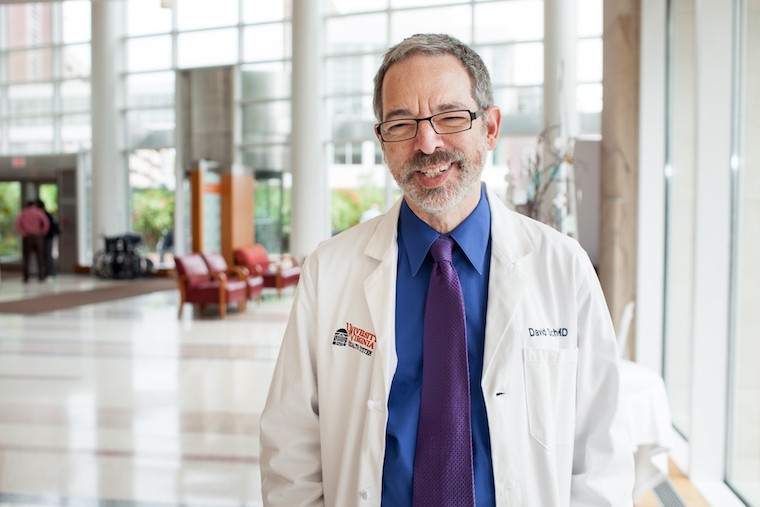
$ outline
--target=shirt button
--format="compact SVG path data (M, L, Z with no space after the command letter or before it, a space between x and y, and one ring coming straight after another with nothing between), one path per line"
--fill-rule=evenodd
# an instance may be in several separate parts
M367 500L372 498L373 494L373 488L369 487L364 489L360 492L360 495L363 500Z
M368 408L373 409L380 411L382 411L384 407L384 403L382 401L378 400L368 400L367 404Z

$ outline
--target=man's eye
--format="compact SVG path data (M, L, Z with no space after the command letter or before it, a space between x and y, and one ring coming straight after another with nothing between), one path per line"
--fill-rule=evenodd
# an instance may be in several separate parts
M413 122L401 122L392 124L386 126L386 130L389 132L396 132L405 130L413 126Z
M437 123L450 124L458 124L468 120L466 118L460 115L447 115L447 116L436 118Z

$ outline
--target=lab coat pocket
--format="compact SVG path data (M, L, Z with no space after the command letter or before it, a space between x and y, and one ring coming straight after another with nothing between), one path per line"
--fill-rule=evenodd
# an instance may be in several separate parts
M525 383L530 433L546 450L552 450L558 445L564 445L572 443L575 423L575 395L578 348L553 350L532 348L524 348L523 352Z

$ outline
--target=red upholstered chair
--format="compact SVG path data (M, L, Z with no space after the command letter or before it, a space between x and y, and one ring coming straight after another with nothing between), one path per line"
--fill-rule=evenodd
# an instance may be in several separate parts
M211 273L225 273L229 279L233 278L237 280L245 280L247 284L247 298L250 299L256 298L260 300L264 285L264 278L256 271L249 271L247 267L237 266L229 267L223 256L219 253L204 253L202 255Z
M211 273L201 254L191 254L191 255L175 257L175 261L177 273L177 280L181 297L179 308L178 318L181 318L183 307L186 302L203 305L210 304L219 304L220 318L225 319L227 305L237 303L239 311L244 311L246 307L248 290L246 281L230 279L224 272Z
M283 255L276 259L271 258L262 244L254 244L236 249L234 253L235 257L235 264L246 267L252 271L260 269L264 280L264 287L271 288L275 288L279 298L283 288L297 284L300 277L300 267L296 259L288 255Z

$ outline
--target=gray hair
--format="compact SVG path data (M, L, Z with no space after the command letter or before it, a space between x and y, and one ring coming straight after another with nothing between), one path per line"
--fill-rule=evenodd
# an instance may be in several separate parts
M373 107L375 115L378 121L383 121L382 87L385 75L392 65L417 54L423 54L432 56L443 55L451 55L457 58L463 65L469 74L471 82L471 94L480 109L485 109L493 105L493 95L490 77L487 69L481 57L468 46L452 36L445 34L416 34L404 40L388 50L374 79L374 88Z

